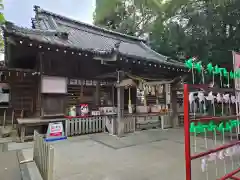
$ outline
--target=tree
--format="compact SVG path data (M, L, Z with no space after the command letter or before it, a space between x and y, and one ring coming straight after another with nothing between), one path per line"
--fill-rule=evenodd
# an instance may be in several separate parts
M158 0L96 0L96 6L94 22L96 25L105 27L112 30L126 34L130 35L139 36L144 36L144 33L148 32L150 27L153 23L157 16L157 11L158 9L154 7L156 2L159 3L162 1Z
M0 0L0 24L1 26L4 25L5 21L5 18L3 12L2 12L4 8L3 1L4 0ZM3 51L4 43L2 31L1 29L0 43L0 51Z
M152 48L158 52L176 59L183 59L187 56L196 56L207 63L210 59L214 63L225 63L232 59L231 54L231 50L240 51L240 22L239 18L240 14L240 0L170 0L166 1L154 0L140 1L128 0L104 0L105 2L110 1L114 1L118 3L116 6L113 2L111 8L108 5L107 8L111 9L111 13L105 11L106 7L97 5L95 23L113 30L132 35L140 36L143 34L148 34ZM100 8L105 14L98 13ZM132 12L128 9L132 7ZM150 20L146 18L148 16ZM111 25L109 26L109 21Z

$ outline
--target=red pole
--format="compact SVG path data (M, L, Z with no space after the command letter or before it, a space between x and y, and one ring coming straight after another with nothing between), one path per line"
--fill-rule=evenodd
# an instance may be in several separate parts
M188 84L184 84L184 128L185 146L185 160L186 176L186 180L191 180L191 157L190 140L190 128L189 111L189 99Z

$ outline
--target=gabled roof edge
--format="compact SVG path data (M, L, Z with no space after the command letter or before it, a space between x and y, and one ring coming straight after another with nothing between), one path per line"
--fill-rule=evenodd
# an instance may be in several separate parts
M92 25L82 22L69 18L65 16L60 15L56 13L51 12L47 10L42 9L40 6L38 6L34 5L34 10L36 13L36 15L41 14L45 14L61 19L66 21L75 23L80 25L85 26L92 29L99 31L105 32L106 33L110 33L110 34L119 36L133 40L137 41L146 42L146 40L144 40L144 39L133 36L128 35L118 32L106 29L107 28L104 28Z

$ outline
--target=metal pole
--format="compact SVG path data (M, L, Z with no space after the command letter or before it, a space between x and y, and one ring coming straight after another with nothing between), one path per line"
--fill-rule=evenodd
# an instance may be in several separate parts
M185 164L186 176L186 180L191 180L191 158L190 141L190 130L189 113L189 97L188 84L184 84L184 128L185 150Z

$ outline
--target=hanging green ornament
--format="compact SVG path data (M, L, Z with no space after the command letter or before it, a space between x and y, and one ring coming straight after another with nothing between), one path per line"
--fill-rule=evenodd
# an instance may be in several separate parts
M191 57L190 59L189 59L185 61L185 65L188 69L192 69L194 65L193 66L193 61Z
M220 74L221 72L220 68L219 68L217 64L214 68L214 69L213 73L216 74Z
M207 65L207 69L210 74L212 73L214 69L212 65L212 63L210 63Z
M203 68L201 63L203 62L200 61L195 64L195 68L197 71L197 72L201 73L202 69Z
M238 120L231 120L230 122L233 127L238 127L236 126L240 125L240 121Z
M231 71L230 72L230 78L233 79L235 78L235 73Z
M225 130L227 131L231 131L233 127L232 126L230 123L231 122L226 122Z
M211 121L208 125L208 131L214 131L217 127L216 123L215 125L213 121Z
M226 68L222 68L221 67L223 76L227 78L228 76L228 70L227 72Z
M217 129L219 132L224 132L225 128L224 127L224 123L222 123L224 122L220 123Z
M196 132L196 127L194 122L190 123L190 132Z
M201 133L204 132L203 124L200 122L197 124L196 131L197 133Z

